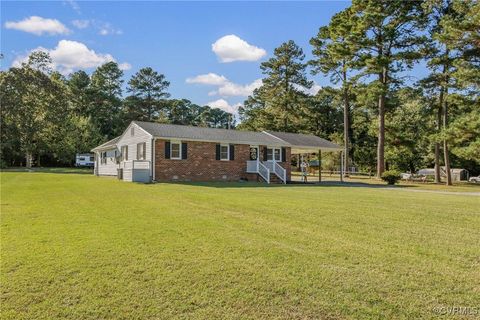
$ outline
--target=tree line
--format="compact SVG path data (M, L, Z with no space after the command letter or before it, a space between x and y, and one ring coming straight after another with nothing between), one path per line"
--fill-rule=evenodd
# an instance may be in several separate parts
M75 153L88 152L94 147L121 134L132 120L223 128L234 127L232 115L222 110L198 105L186 99L169 99L170 95L167 91L170 83L166 80L164 75L148 67L140 69L127 83L125 96L123 96L123 72L115 62L109 62L100 66L90 75L81 70L73 73L66 77L51 69L52 60L47 53L39 51L31 54L28 60L19 67L14 67L0 73L1 125L1 167L11 166L72 165Z
M374 172L379 176L387 169L414 172L420 168L434 166L436 170L435 179L439 183L442 166L446 167L447 183L451 183L449 167L464 167L474 174L480 174L480 6L477 1L443 0L409 1L396 0L353 0L351 6L333 16L329 24L312 33L311 44L312 59L306 61L303 49L290 39L276 48L272 57L260 65L263 76L262 85L247 98L239 110L240 121L236 130L272 130L313 134L338 142L345 147L345 167L356 166L360 171ZM169 84L164 75L148 67L141 69L124 85L123 73L115 62L109 62L99 67L90 75L81 70L66 77L52 70L50 57L44 52L34 52L27 62L0 73L1 123L1 166L72 164L74 153L87 151L99 144L120 134L131 120L139 120L222 128L235 127L232 115L221 110L197 105L186 99L171 99L168 90ZM322 75L330 78L332 85L312 93L314 83L308 79L312 76ZM421 79L414 72L417 65L425 66L429 73Z
M477 175L480 170L480 4L476 1L437 0L417 1L389 0L353 0L351 6L333 16L328 26L322 26L311 40L313 59L306 61L303 51L294 41L286 42L276 49L273 57L260 66L265 77L262 86L255 90L240 109L241 121L239 128L260 129L313 133L343 144L345 148L345 167L352 163L364 171L375 171L378 177L388 168L413 172L424 166L435 166L435 181L440 182L441 166L445 167L446 183L451 184L450 167L455 166L466 168ZM306 92L314 85L306 78L309 71L314 75L321 74L329 76L335 87L322 87L314 97ZM420 79L411 73L420 62L428 68L430 74Z

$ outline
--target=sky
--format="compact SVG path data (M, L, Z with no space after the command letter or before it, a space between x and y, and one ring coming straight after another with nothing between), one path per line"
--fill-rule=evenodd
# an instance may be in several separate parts
M238 107L253 90L260 85L262 76L260 64L273 56L274 49L286 41L293 40L303 49L307 59L311 58L311 47L308 42L318 31L319 27L327 25L334 14L349 6L349 1L265 2L208 2L102 1L1 1L1 34L2 70L21 63L33 49L42 48L50 53L56 70L66 75L81 68L89 73L101 64L113 60L117 62L125 74L125 82L142 67L151 67L158 72L164 74L170 83L169 92L172 98L186 98L197 104L214 106L235 113ZM312 92L329 83L328 77L318 75L309 77L316 82Z

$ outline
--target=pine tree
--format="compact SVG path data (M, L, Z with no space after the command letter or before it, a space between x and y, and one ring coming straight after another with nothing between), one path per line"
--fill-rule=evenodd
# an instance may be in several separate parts
M254 91L253 95L249 97L240 111L244 122L243 127L251 126L250 122L257 123L253 126L269 129L288 131L294 131L298 130L296 124L301 113L302 107L305 103L306 94L302 91L312 87L312 82L307 79L306 72L307 64L302 61L306 58L303 51L294 41L290 40L274 50L274 56L267 61L261 64L261 69L265 76L262 86ZM259 123L259 119L251 118L255 114L261 114L261 119L266 120L266 123Z
M108 62L97 68L93 73L91 79L92 97L92 105L90 108L92 114L92 118L99 129L101 134L106 138L110 139L121 133L123 129L121 121L122 101L121 97L123 80L123 71L121 70L116 62Z
M170 84L169 82L165 80L165 76L155 71L151 67L141 69L129 80L128 84L127 91L131 93L137 105L133 105L134 108L140 108L137 112L140 118L136 120L156 121L159 118L161 110L164 105L164 99L168 98L170 94L166 92Z
M316 36L309 41L313 47L313 53L316 59L309 61L313 68L312 73L315 74L321 73L330 75L330 80L335 84L341 83L341 91L343 103L343 119L344 141L344 168L346 168L346 176L348 176L349 161L350 155L349 139L350 123L350 104L351 88L353 84L354 78L350 76L355 62L355 52L353 44L356 37L354 28L357 17L353 14L352 10L349 8L332 17L329 25L321 28Z
M354 42L355 54L359 59L359 65L360 75L365 76L369 79L376 78L371 84L371 92L377 95L378 107L378 132L377 155L377 175L379 178L385 169L385 118L388 95L392 85L400 81L399 76L406 68L411 68L414 62L422 57L418 48L425 42L425 37L419 33L424 27L425 19L421 2L415 1L391 0L354 0L351 9L357 18L354 27L356 37Z

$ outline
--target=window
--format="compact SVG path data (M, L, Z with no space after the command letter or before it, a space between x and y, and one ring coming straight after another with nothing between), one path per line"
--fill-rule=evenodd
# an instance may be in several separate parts
M267 148L267 161L271 161L274 160L278 162L282 161L281 160L281 149L277 148Z
M145 160L146 156L146 143L144 142L142 143L138 143L137 146L137 160Z
M92 155L90 158L91 163L92 162L94 161L94 157Z
M107 160L107 154L106 152L102 152L101 155L101 164L106 164Z
M136 128L132 127L131 128L130 133L131 131L131 136L134 136L134 129Z
M79 160L80 161L85 161L85 158L84 157L80 157Z
M274 157L275 161L281 161L281 154L280 149L276 149L278 148L274 149Z
M121 149L122 160L125 161L129 160L128 159L128 146L122 146Z
M267 161L272 161L273 159L273 149L269 148L267 148L267 158L266 156Z
M181 159L181 143L179 142L171 142L170 157L172 159Z
M221 145L220 148L220 160L229 160L229 145Z

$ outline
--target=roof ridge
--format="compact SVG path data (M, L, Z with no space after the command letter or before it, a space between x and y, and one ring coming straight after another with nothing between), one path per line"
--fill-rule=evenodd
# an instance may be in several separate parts
M260 133L260 131L252 131L242 130L238 130L234 128L233 129L217 128L207 127L191 125L176 124L168 123L160 123L156 122L144 121L132 120L132 122L137 123L143 123L157 125L163 125L174 126L183 127L198 128L215 130L232 131L245 132Z

